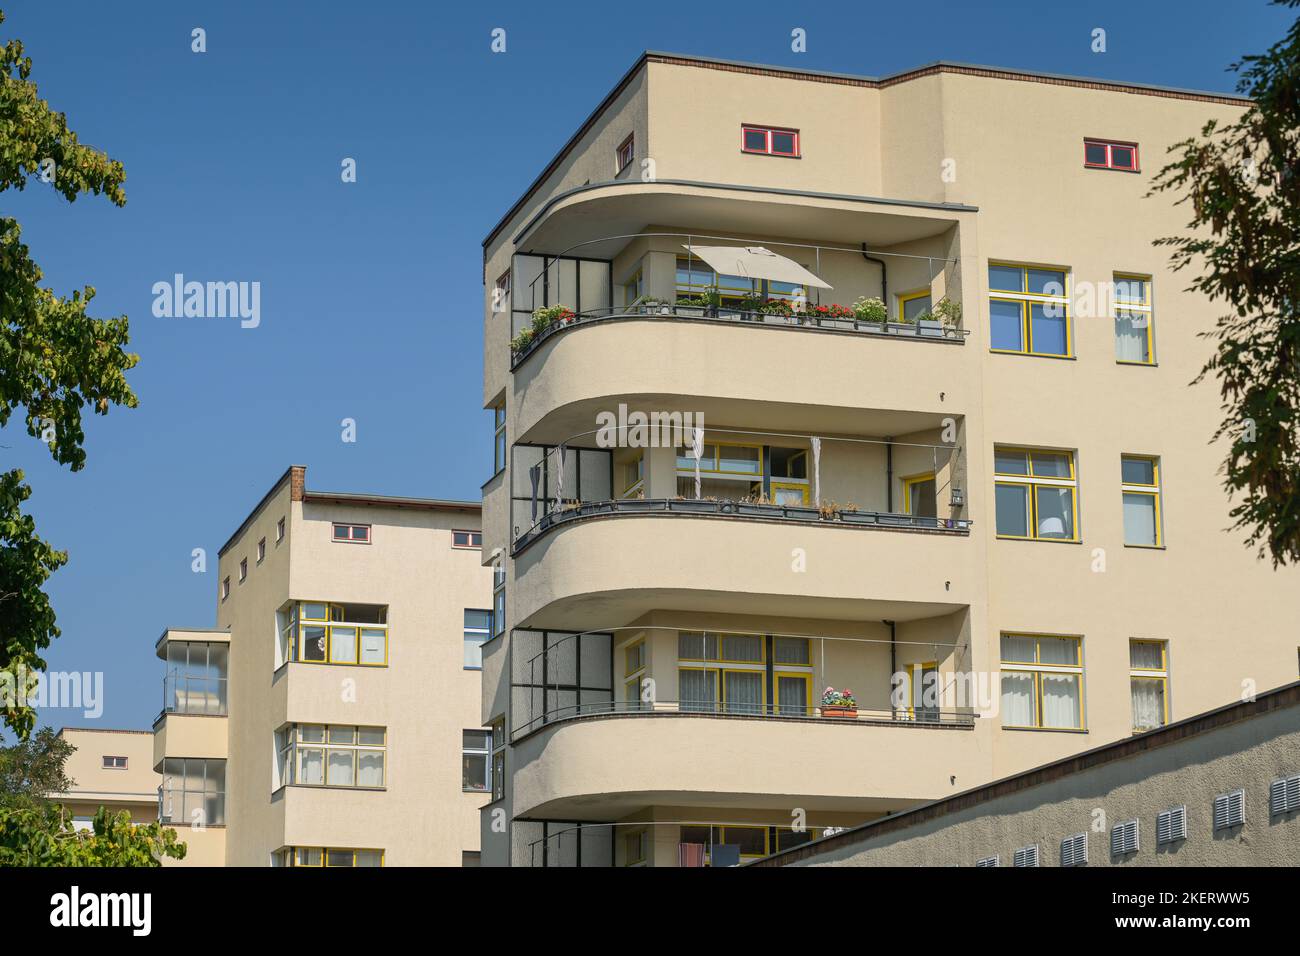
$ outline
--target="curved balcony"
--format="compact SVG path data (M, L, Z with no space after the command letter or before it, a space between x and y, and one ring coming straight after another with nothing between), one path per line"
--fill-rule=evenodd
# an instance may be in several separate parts
M927 721L759 717L653 711L576 717L548 725L514 742L514 815L555 819L612 820L652 805L769 808L876 813L950 795L987 775L988 754L970 734L976 721L955 716Z
M812 509L783 509L799 518L721 512L695 513L682 508L735 504L703 501L643 502L632 500L578 507L573 517L562 517L514 555L516 626L580 629L627 621L664 606L690 611L872 620L908 620L951 612L970 604L977 591L977 551L964 521L950 530L903 526L910 516L858 513L852 521L814 519ZM670 505L662 511L613 510ZM672 556L648 566L646 555Z

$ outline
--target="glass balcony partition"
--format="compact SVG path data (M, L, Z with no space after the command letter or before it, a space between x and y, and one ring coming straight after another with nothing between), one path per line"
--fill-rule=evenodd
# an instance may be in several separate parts
M167 671L164 681L164 713L221 716L227 715L228 646L225 642L170 642L167 646Z

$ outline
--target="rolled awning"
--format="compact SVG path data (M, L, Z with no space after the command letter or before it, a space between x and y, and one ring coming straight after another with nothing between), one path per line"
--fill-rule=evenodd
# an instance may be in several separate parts
M796 262L762 247L693 246L682 246L706 262L717 274L775 281L816 288L831 289L830 285Z

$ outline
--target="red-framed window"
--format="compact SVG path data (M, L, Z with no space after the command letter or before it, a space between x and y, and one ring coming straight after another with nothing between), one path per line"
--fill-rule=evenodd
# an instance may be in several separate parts
M458 549L481 548L482 542L482 535L481 531L462 530L453 530L453 547Z
M369 544L371 540L371 526L363 524L334 523L332 537L335 542L344 542Z
M767 155L791 157L799 157L800 153L799 131L794 129L764 126L753 124L742 124L742 135L741 144L742 152Z
M632 163L634 156L634 134L630 134L619 146L616 153L616 174L623 171L626 167Z
M1138 143L1091 139L1084 139L1085 168L1109 169L1118 171L1135 172L1140 171Z

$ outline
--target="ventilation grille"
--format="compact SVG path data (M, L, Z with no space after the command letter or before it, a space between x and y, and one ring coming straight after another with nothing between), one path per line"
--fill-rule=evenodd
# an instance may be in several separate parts
M1081 866L1086 864L1088 847L1087 836L1086 832L1070 836L1063 840L1061 846L1061 866Z
M1118 856L1133 853L1139 849L1139 820L1130 820L1118 824L1111 830L1111 855ZM1158 821L1158 831L1161 825Z
M1157 845L1163 845L1187 838L1186 806L1180 806L1160 812L1157 817Z
M1242 825L1244 821L1245 793L1244 789L1238 789L1215 797L1213 805L1213 823L1215 831Z
M1273 781L1270 785L1270 811L1272 815L1280 815L1295 811L1300 809L1300 774Z
M1038 844L1030 846L1018 849L1014 851L1013 860L1013 867L1039 867L1039 859Z
M978 859L975 865L977 867L1000 867L1000 859L998 855Z

